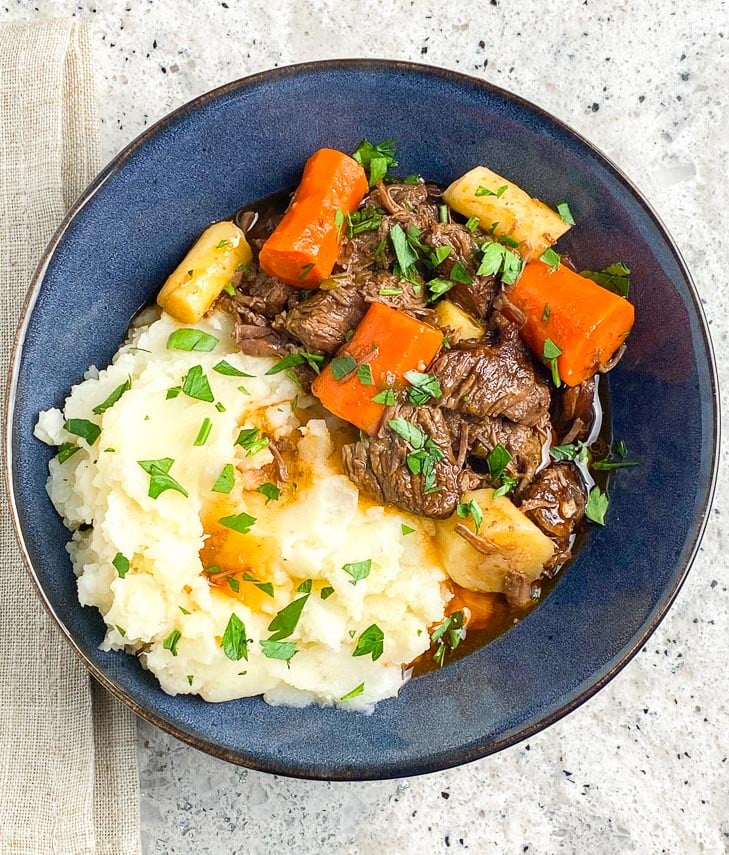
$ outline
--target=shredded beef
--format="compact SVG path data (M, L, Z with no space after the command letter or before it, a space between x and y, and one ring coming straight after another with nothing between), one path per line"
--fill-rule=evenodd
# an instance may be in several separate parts
M377 437L366 437L355 443L343 446L342 454L345 471L358 488L377 502L396 506L415 514L436 518L445 518L453 514L460 497L458 481L459 469L451 451L451 439L442 412L436 408L399 405L387 414L385 423ZM424 475L412 473L407 464L407 457L414 449L387 425L387 420L401 418L419 429L438 446L444 456L434 467L437 491L424 493Z
M594 376L574 387L565 386L562 390L555 391L552 397L552 418L559 440L559 444L566 444L587 439L593 424L595 413L596 380Z
M503 332L501 342L496 346L480 343L471 346L464 342L457 347L441 352L429 369L439 380L444 395L439 402L442 407L480 418L488 416L502 416L524 425L534 426L548 415L549 394L546 382L536 376L532 359L519 338L517 327L509 326Z
M358 325L367 310L367 303L359 288L352 285L343 285L331 290L314 292L311 297L300 303L290 310L280 322L288 333L301 341L308 350L332 355L345 343L348 333Z

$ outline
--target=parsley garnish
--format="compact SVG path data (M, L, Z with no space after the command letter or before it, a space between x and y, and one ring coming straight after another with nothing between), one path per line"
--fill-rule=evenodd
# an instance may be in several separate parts
M463 611L459 610L447 616L443 622L435 629L431 635L431 643L436 644L437 648L434 654L434 659L440 668L443 666L446 652L449 647L451 651L454 651L465 637L466 631L464 627L465 617Z
M517 479L504 475L501 479L501 485L493 492L492 498L495 499L506 495L517 486Z
M223 290L229 295L231 296L235 296L236 292L236 291L232 283L233 282L228 282L223 286Z
M179 629L174 629L163 642L163 648L169 650L173 656L177 657L177 644L181 636Z
M242 511L241 513L224 517L218 520L219 524L231 529L241 534L247 534L250 530L252 526L256 521L256 518Z
M388 406L394 406L396 402L395 392L391 389L387 389L378 393L370 399L372 400L370 401Z
M233 592L238 593L240 590L240 584L239 580L233 577L227 577L226 580L227 583Z
M483 520L483 514L480 505L474 500L472 500L467 503L459 503L457 507L457 515L461 518L466 519L470 516L473 518L476 534L478 534Z
M249 573L243 573L243 581L252 582L259 589L272 598L274 597L274 590L272 582L261 582Z
M356 373L358 379L363 385L367 385L369 386L374 385L374 381L371 366L367 364L363 364L358 366Z
M269 640L272 641L280 641L291 635L295 628L298 622L305 604L309 596L307 593L291 602L276 614L269 625L268 630L274 633Z
M265 372L268 375L273 375L302 364L306 364L317 373L319 373L319 367L324 361L325 357L323 355L308 353L303 351L299 351L287 355L280 360L273 366Z
M271 500L278 500L281 494L281 489L274 484L269 482L267 482L258 486L255 490L267 498L265 502L266 506Z
M402 276L407 276L409 268L418 260L418 256L411 246L402 228L399 224L395 224L390 230L390 238Z
M428 298L428 302L433 302L456 285L455 281L437 278L428 282L427 284L430 294Z
M440 205L438 210L439 212L439 222L442 224L447 224L449 221L449 217L448 206L445 204Z
M563 221L570 225L575 225L575 221L572 214L569 206L566 201L562 201L557 203L557 210L560 216Z
M324 600L328 599L334 592L334 588L331 586L326 586L321 589L320 594L321 599Z
M584 443L579 442L567 445L558 445L550 447L549 452L550 456L557 461L575 461L586 466L588 463L588 448Z
M196 328L183 328L174 331L169 337L167 343L167 349L173 349L187 351L210 352L215 348L219 341L216 337Z
M431 251L429 259L430 265L433 269L438 266L451 254L451 247L447 246L437 246Z
M212 426L212 423L210 419L206 417L203 421L193 445L197 447L205 445L210 434Z
M301 593L310 593L312 589L313 581L311 578L305 580L296 588L296 592Z
M229 241L225 239L223 239L219 241L220 242L216 245L216 249L221 249L229 245Z
M352 157L363 166L364 170L369 170L369 186L373 187L381 179L385 177L389 168L398 166L395 156L395 144L393 140L387 140L374 145L364 138L359 144Z
M389 427L398 435L409 443L414 449L422 448L425 444L427 437L420 429L406 420L401 418L397 418L388 421Z
M557 363L558 357L562 354L562 350L549 338L544 341L543 354L543 358L549 363L552 375L552 379L555 386L558 387L562 384Z
M119 551L111 562L117 571L120 578L124 578L130 569L130 561Z
M77 452L81 450L80 446L75 445L72 443L64 443L58 446L58 451L56 456L59 463L63 463L71 457Z
M368 231L372 231L378 229L381 223L384 212L372 206L367 206L348 215L348 233L349 237Z
M551 248L547 248L538 259L548 266L550 274L555 271L560 267L560 262L561 260L559 254Z
M119 400L123 394L131 388L131 380L129 377L124 383L120 385L100 404L93 408L92 412L98 415L102 414Z
M542 316L542 321L546 322L549 318L551 315L551 310L549 304L545 304Z
M415 532L415 529L403 523L401 525L401 533L404 537L405 536L411 533Z
M471 216L473 217L469 217L465 224L465 226L470 232L474 233L479 226L480 222L479 218L475 216Z
M336 357L331 361L330 366L331 371L336 380L341 380L357 368L357 361L350 354L345 354L344 356Z
M182 386L178 386L174 387L170 387L167 391L166 396L166 400L173 399L177 397L181 394L182 390Z
M342 233L345 221L345 215L342 210L338 209L335 211L334 221L337 232L337 241L341 241Z
M304 280L309 274L315 266L314 261L303 266L299 275L299 280Z
M487 456L487 463L490 475L492 479L497 479L501 477L509 463L512 461L512 456L502 443L497 443Z
M234 485L234 468L232 464L226 464L221 472L212 488L212 491L225 494L230 493Z
M608 509L609 503L607 495L601 491L599 487L595 486L590 492L585 509L585 514L588 519L600 525L605 525L605 515Z
M480 185L475 192L475 196L479 197L486 196L495 196L498 198L500 198L508 188L508 185L503 185L495 191L493 191L486 187L482 185Z
M411 384L407 391L410 402L415 406L420 406L425 404L432 398L440 398L443 394L438 380L435 375L428 373L423 373L413 370L405 372L404 378Z
M460 261L456 261L453 266L452 270L449 277L452 281L468 285L473 284L473 279L463 266Z
M69 419L64 423L64 427L68 432L85 440L89 446L93 446L100 436L101 428L97 425L85 419Z
M223 635L221 642L221 646L227 658L233 661L238 661L242 658L248 661L248 646L249 640L246 636L246 631L244 623L232 612Z
M222 360L213 366L213 370L220 374L227 376L244 377L250 378L256 375L249 374L238 369L233 366L225 360Z
M342 570L352 577L351 585L356 585L356 583L368 577L370 573L372 563L371 559L367 559L363 561L343 564Z
M406 463L411 473L423 475L423 493L427 494L438 491L440 488L436 486L435 464L442 460L444 455L440 448L423 432L419 428L403 419L397 418L388 421L389 427L409 444L414 450L407 455Z
M498 242L488 242L483 244L481 248L483 253L481 262L477 272L478 276L500 275L501 281L508 285L514 284L522 269L523 263L519 256Z
M207 377L203 372L202 365L197 365L190 368L184 379L182 388L182 392L194 399L212 403L214 402L214 397Z
M597 271L584 270L580 272L580 275L594 281L602 287L625 298L629 296L631 268L623 262L617 262Z
M364 692L365 687L365 683L363 681L355 688L341 697L339 700L343 702L356 697L360 695Z
M384 634L377 624L372 624L361 633L352 656L361 656L371 654L373 662L382 656L384 648Z
M164 491L171 490L178 492L187 497L189 493L168 473L175 461L170 458L165 458L154 460L145 460L137 461L139 466L150 476L150 481L148 494L150 498L157 499Z
M268 658L272 659L283 660L290 664L290 661L297 652L295 642L286 642L276 641L269 639L260 642L263 654Z
M269 445L269 441L267 437L260 435L259 428L243 428L240 431L235 443L245 449L247 453L246 457L252 456Z

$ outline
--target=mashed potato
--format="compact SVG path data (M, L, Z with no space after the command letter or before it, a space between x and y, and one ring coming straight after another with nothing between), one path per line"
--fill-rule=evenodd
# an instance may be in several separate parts
M102 648L136 653L168 693L195 693L212 702L260 694L273 705L340 704L349 709L368 709L378 700L396 695L404 681L404 667L429 648L429 627L443 619L446 599L445 575L431 544L432 522L362 500L338 463L333 425L287 371L266 375L276 360L243 356L232 345L228 317L217 313L193 327L219 339L211 351L168 349L168 338L182 326L164 313L157 321L136 329L106 370L91 369L65 402L65 408L42 412L35 433L39 439L63 449L50 463L48 494L73 535L68 547L77 577L80 603L100 609L108 628ZM288 480L279 481L270 443L276 442L289 466Z

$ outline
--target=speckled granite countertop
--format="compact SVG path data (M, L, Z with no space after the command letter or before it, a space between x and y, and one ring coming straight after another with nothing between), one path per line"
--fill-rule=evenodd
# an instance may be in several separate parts
M726 279L729 140L729 10L724 0L685 4L670 0L563 0L549 9L539 0L461 0L457 3L332 0L125 0L1 0L0 21L72 15L92 25L100 100L102 151L106 159L167 111L212 87L261 69L318 58L374 56L429 62L479 76L533 100L583 133L620 165L646 193L678 241L695 276L710 321L723 383L729 373L729 302ZM407 780L357 784L312 783L278 778L230 766L195 751L142 723L139 738L143 834L146 853L395 852L404 854L455 851L521 853L720 853L729 851L729 693L725 653L729 636L729 599L722 518L729 494L722 478L701 553L672 611L645 648L613 683L572 715L527 742L467 767Z

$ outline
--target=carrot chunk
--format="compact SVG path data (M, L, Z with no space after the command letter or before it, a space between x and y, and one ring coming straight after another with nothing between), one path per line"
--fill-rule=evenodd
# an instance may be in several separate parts
M283 218L261 249L259 256L259 264L265 272L295 286L306 288L316 288L322 280L330 275L337 258L344 229L346 215L355 211L369 187L363 167L352 158L337 150L323 148L315 152L306 162L301 181Z
M314 380L311 390L328 410L370 434L377 432L388 403L388 389L393 395L406 385L404 375L411 370L424 371L442 345L443 335L440 331L401 312L379 303L374 303L369 309L349 342L342 347L338 354ZM372 401L376 397L384 400Z
M606 366L630 333L634 322L634 306L626 300L562 265L550 273L550 266L536 259L526 265L521 277L509 294L509 300L525 314L526 322L521 331L521 336L539 358L545 357L545 342L550 341L562 352L557 358L558 377L569 386L576 386Z

